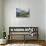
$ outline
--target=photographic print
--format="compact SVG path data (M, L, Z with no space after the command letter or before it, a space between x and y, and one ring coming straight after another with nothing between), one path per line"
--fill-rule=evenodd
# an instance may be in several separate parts
M16 8L16 17L29 17L30 11L29 9L23 10L25 9Z

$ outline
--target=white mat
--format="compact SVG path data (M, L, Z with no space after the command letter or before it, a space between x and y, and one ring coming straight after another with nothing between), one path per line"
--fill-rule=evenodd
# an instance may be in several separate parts
M4 46L41 46L43 45L33 44L9 44L7 45Z

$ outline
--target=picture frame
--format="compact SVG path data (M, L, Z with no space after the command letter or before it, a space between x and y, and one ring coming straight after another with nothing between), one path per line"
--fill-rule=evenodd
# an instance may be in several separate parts
M30 9L28 9L16 8L16 17L29 17L30 11Z

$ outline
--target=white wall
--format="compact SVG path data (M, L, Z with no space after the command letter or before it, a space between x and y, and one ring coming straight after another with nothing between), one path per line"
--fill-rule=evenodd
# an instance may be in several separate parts
M2 18L1 19L2 15L1 17L2 13L2 1L0 0L0 27L1 25L1 20Z
M0 0L0 39L2 36L2 0Z
M44 13L45 15L44 10L44 0L4 0L4 18L5 22L4 20L5 32L6 30L8 36L9 32L9 27L11 26L15 27L14 26L16 27L17 26L34 26L39 27L39 38L41 39L45 39L45 18L44 20L45 16ZM16 10L17 6L19 8L26 8L24 9L29 8L30 8L30 17L26 18L17 18L16 15Z
M46 39L46 0L45 1L45 41Z

